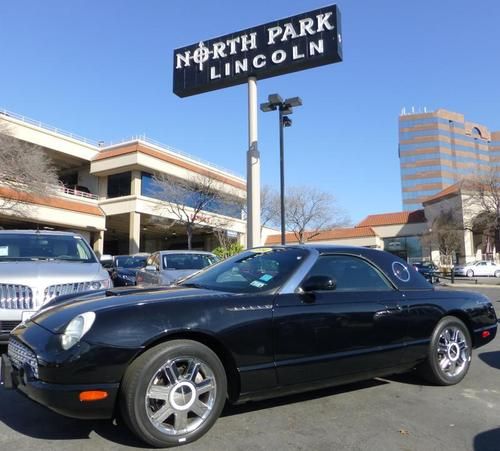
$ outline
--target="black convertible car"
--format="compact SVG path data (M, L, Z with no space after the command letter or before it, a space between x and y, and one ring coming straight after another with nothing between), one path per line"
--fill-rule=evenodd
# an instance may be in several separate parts
M492 304L481 294L434 289L412 266L386 252L366 248L315 246L285 246L249 250L200 272L173 287L150 290L121 288L70 299L61 298L15 329L11 334L7 355L2 355L2 376L5 387L18 389L32 399L64 415L80 418L113 418L119 411L132 430L147 443L159 448L192 442L206 433L220 415L226 400L233 403L281 395L416 369L432 384L447 385L458 383L467 374L473 349L490 342L496 336L497 320Z

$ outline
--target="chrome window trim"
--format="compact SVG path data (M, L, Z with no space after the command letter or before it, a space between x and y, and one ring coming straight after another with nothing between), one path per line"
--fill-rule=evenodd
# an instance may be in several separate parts
M307 248L308 254L305 259L302 263L288 280L282 286L278 293L279 294L293 294L296 292L304 278L308 273L311 269L317 260L321 253L317 249L311 248Z

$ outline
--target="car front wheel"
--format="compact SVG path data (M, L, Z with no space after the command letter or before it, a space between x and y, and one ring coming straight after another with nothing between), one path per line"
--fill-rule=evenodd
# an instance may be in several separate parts
M472 348L472 343L468 329L462 321L455 317L449 316L443 318L436 327L431 338L428 357L426 361L418 368L422 376L429 382L438 385L454 385L461 381L467 373L470 365Z
M121 409L123 417L132 431L145 442L155 447L165 447L176 446L195 441L207 432L218 418L224 406L227 395L227 382L224 367L215 353L201 343L188 340L175 340L154 346L136 359L127 370L121 388Z
M500 270L496 270L498 271L495 271L494 275L497 279L498 278L500 277Z
M474 275L474 274L473 270L468 270L466 274L468 278L469 277L473 277Z

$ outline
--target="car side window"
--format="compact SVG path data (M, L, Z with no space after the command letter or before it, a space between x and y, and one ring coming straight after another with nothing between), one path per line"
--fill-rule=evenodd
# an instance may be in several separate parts
M158 268L159 266L159 256L156 252L155 254L150 255L147 260L146 266L154 266Z
M354 256L346 255L325 255L320 256L306 278L313 276L326 276L332 278L336 284L335 291L349 292L356 291L390 291L392 288L388 281L382 276L378 270L365 260Z

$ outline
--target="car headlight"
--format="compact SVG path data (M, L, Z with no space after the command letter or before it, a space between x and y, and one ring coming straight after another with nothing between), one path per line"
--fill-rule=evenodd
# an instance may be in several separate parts
M61 336L61 345L64 350L68 350L80 341L83 336L88 332L92 326L95 320L96 316L94 312L86 312L78 315L69 322L64 332Z
M122 274L119 276L126 280L131 281L135 281L135 276L124 274Z
M110 288L110 280L108 279L104 279L102 280L94 281L90 282L89 286L90 290L97 290Z

